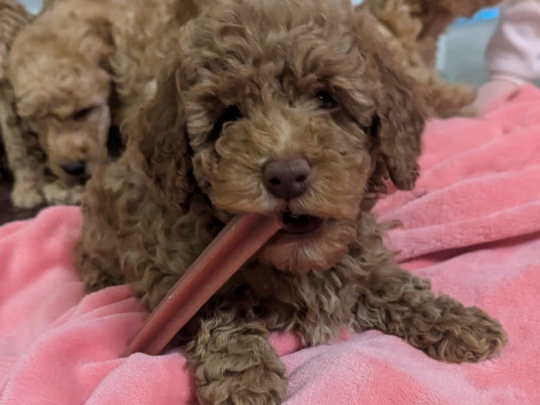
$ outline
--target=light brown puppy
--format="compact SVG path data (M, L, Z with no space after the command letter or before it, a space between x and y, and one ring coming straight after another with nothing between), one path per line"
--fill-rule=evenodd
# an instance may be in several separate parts
M92 0L82 2L73 0L56 2L43 12L29 25L19 33L13 45L9 58L9 78L14 88L19 114L39 137L40 144L47 156L47 168L61 181L44 190L46 199L51 202L77 203L83 184L96 168L108 160L107 139L111 121L110 103L112 94L111 80L108 62L113 50L108 13L115 14L108 1ZM73 199L68 198L68 189L74 187Z
M202 404L279 404L286 395L285 369L267 338L268 331L295 331L306 345L326 343L348 324L356 330L376 329L400 337L433 358L450 362L481 361L499 352L507 339L502 326L479 308L465 306L445 295L434 296L427 280L420 279L400 268L383 242L384 229L370 210L379 195L383 193L387 175L399 189L412 189L418 174L417 158L421 150L421 135L427 115L422 84L403 73L392 57L371 16L363 12L355 13L348 0L216 0L183 27L167 29L158 45L147 48L137 66L155 68L155 96L143 101L137 113L132 113L123 127L127 136L127 149L119 161L103 168L89 181L82 208L84 223L75 261L89 291L127 282L149 310L153 309L233 215L247 211L280 217L284 227L204 306L176 341L187 342L186 353L198 386L197 393Z
M26 28L18 35L9 58L9 78L14 88L19 114L39 137L39 141L47 159L47 168L58 180L43 187L46 201L54 203L78 203L86 181L100 165L110 162L111 149L107 144L110 139L110 129L120 122L124 112L126 98L132 103L140 97L147 98L153 94L152 78L140 74L130 77L132 70L128 56L114 60L117 43L123 44L125 34L134 39L139 31L143 31L152 38L168 26L170 20L178 18L189 11L182 6L183 1L165 0L53 0L46 2L44 11ZM138 42L139 52L143 52L150 43Z

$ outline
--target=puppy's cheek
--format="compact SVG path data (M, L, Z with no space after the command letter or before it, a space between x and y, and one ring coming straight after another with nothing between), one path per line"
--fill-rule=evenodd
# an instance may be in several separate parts
M311 271L321 271L328 270L338 262L348 253L350 244L357 238L358 232L358 223L355 221L335 221L324 234L312 240L287 241L283 242L278 239L274 238L261 249L258 254L258 259L261 263L270 265L282 271L303 273Z
M98 131L99 131L100 135L96 141L92 143L92 147L95 151L96 159L100 162L107 162L109 153L108 151L108 147L110 124L110 120L107 120L107 126L101 126Z
M62 182L67 184L71 181L70 177L64 172L56 161L52 161L49 159L47 166L51 173L55 176Z
M235 159L222 160L215 164L209 173L204 175L208 185L206 192L215 206L221 209L231 212L255 212L266 213L275 209L275 200L270 198L262 182L262 176L257 166L249 166Z
M56 176L60 178L61 178L65 177L65 173L54 160L48 159L47 166L50 171Z
M87 141L84 156L87 163L87 169L90 175L93 174L98 167L109 162L110 158L107 142L108 132L108 128L106 134L100 134L97 138L96 135L97 131L104 131L104 128L93 128L95 132L91 131L85 134L86 139Z
M57 151L50 146L52 145L47 145L47 149L45 149L47 155L47 159L46 163L47 165L47 169L58 178L63 179L67 178L66 173L61 169L60 164L61 164L59 155L55 152Z
M331 151L314 162L308 191L304 197L293 203L299 212L307 212L311 215L330 218L343 218L354 219L358 214L361 202L365 193L367 182L369 178L371 162L368 154L343 156Z

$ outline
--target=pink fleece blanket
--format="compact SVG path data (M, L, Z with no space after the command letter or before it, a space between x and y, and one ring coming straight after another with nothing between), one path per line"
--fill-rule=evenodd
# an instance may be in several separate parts
M300 350L294 336L273 335L272 340L286 365L289 379L288 405L419 404L472 405L513 405L540 404L540 310L540 90L527 86L513 100L502 100L480 119L458 119L431 122L427 129L421 178L415 191L395 194L380 202L377 208L383 219L400 219L405 226L391 233L388 243L401 251L400 259L407 268L431 280L435 290L450 294L467 304L480 306L500 320L509 333L509 343L498 358L478 364L450 365L434 361L397 338L374 331L350 336L332 344ZM59 207L45 210L34 220L9 224L0 229L0 404L29 405L121 404L138 405L195 404L193 384L180 351L154 357L137 354L121 360L119 355L147 315L125 286L111 288L84 297L82 286L71 264L71 251L80 229L81 218L77 208Z

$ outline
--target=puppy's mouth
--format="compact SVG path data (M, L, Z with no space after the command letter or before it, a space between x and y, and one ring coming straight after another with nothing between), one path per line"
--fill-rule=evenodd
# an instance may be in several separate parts
M317 236L323 229L328 220L323 218L306 215L295 215L287 212L282 215L282 220L283 226L278 234L291 236L304 237L310 237Z

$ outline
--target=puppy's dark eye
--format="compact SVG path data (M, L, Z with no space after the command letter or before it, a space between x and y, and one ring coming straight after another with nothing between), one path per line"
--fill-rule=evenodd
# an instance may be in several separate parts
M233 105L226 108L216 122L212 130L209 135L209 139L213 140L217 139L225 126L230 123L240 120L244 118L242 114L237 106Z
M81 121L84 120L94 111L94 107L86 107L88 108L84 108L77 111L72 115L73 120L77 121Z
M316 98L320 109L330 110L335 108L337 107L337 103L336 101L328 91L321 91L316 94Z

